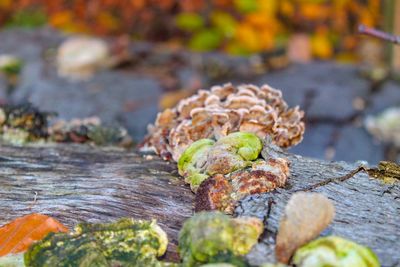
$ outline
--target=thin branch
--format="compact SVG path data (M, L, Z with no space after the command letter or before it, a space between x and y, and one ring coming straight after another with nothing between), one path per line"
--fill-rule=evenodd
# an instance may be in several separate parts
M400 44L400 36L393 35L383 31L378 30L374 28L371 28L361 24L358 28L358 32L361 34L363 34L375 37L380 39L383 40L391 42L395 44Z
M314 184L302 189L297 190L294 192L309 191L310 191L322 186L324 186L328 184L333 183L343 182L351 178L358 173L362 171L366 171L367 170L366 167L362 166L359 166L357 169L353 170L349 173L343 176L331 178L324 180L318 183Z

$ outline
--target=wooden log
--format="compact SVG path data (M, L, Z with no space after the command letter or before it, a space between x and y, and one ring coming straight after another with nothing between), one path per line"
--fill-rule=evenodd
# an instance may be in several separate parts
M5 223L19 216L34 212L46 214L56 218L61 222L70 227L81 221L96 222L102 222L113 221L122 217L149 219L155 218L166 231L171 241L167 255L167 259L178 259L176 253L177 236L183 222L186 218L191 216L194 196L190 190L178 177L175 165L158 159L147 159L141 155L117 150L107 150L80 145L57 145L50 147L22 147L0 146L0 225Z
M400 256L399 252L400 244L400 181L393 184L386 184L379 180L370 177L364 172L356 172L360 165L356 163L352 164L344 162L330 162L317 160L286 153L279 153L281 157L287 157L291 164L291 174L286 188L276 190L272 193L250 196L242 200L236 209L236 214L259 217L265 221L266 229L263 239L248 256L250 261L254 264L274 260L274 241L279 225L279 221L284 212L285 205L293 193L301 191L318 192L323 194L334 202L336 213L333 223L322 233L341 236L370 247L378 256L382 265L389 267L400 266Z
M130 217L147 219L155 218L167 232L171 241L166 258L176 260L177 234L184 220L192 214L194 195L178 176L175 164L161 161L158 157L149 158L134 152L95 148L82 145L56 145L45 147L22 147L0 146L0 225L20 216L32 212L38 212L51 215L70 227L81 221L98 222L112 221L121 217ZM398 266L400 262L399 246L400 234L399 220L400 216L400 183L390 185L371 178L364 173L351 174L358 165L341 162L331 163L284 153L282 156L288 157L291 162L291 174L287 188L277 190L272 193L252 196L242 200L236 211L237 215L250 215L264 218L266 225L266 230L261 241L248 256L251 262L258 264L262 262L274 260L273 242L285 204L295 191L310 191L321 192L334 201L337 213L333 223L325 232L343 236L370 247L377 253L383 266Z

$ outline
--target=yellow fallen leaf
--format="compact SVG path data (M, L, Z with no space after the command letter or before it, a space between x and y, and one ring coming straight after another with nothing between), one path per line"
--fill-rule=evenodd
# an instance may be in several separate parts
M327 33L323 32L321 33L317 33L312 37L311 41L312 51L315 56L322 59L327 59L332 57L334 52L332 44Z
M236 30L236 38L238 42L242 43L243 47L249 50L250 51L255 52L260 50L259 34L258 33L250 24L246 23L241 23L243 24L239 24Z

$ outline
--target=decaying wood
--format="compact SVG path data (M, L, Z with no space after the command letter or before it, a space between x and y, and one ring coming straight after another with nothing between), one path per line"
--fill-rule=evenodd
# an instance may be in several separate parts
M255 216L263 219L266 223L266 230L263 240L253 250L249 257L252 263L257 264L266 260L274 260L274 246L273 241L279 225L279 221L284 211L285 206L292 194L299 191L309 191L322 193L333 201L335 205L336 214L332 224L322 234L332 234L348 238L358 243L368 246L376 252L383 266L400 266L400 254L398 253L400 246L400 183L386 184L379 180L371 178L360 168L360 164L351 164L343 162L329 162L306 158L282 152L280 156L287 157L291 163L291 175L287 187L283 189L279 189L271 193L251 196L241 201L236 210L237 215ZM268 214L267 219L264 215Z
M19 216L33 212L43 213L54 217L64 224L70 227L81 221L98 222L112 221L118 218L127 217L146 219L155 218L166 231L171 241L167 256L170 260L178 257L174 252L178 233L184 219L191 216L194 196L191 192L178 177L175 165L158 159L149 160L140 155L119 150L103 150L80 145L59 145L51 147L20 147L0 146L0 225L5 223Z
M162 161L154 156L152 160L135 153L116 150L108 150L77 145L57 145L49 147L22 147L0 146L0 225L20 216L32 212L39 212L51 215L70 227L80 221L100 222L109 221L122 217L131 217L149 219L156 218L169 235L171 242L167 258L171 259L175 258L177 234L185 218L191 216L194 197L189 188L178 177L175 165ZM248 257L254 264L274 259L273 242L284 207L292 193L299 191L312 191L322 193L335 202L336 214L333 224L324 232L343 236L370 247L377 253L383 266L400 266L399 242L400 238L400 183L390 185L371 178L363 172L355 172L359 165L341 162L331 163L288 154L283 154L291 160L291 175L287 188L277 190L272 193L252 196L244 199L236 209L237 215L250 215L262 218L266 224L266 231L262 240Z

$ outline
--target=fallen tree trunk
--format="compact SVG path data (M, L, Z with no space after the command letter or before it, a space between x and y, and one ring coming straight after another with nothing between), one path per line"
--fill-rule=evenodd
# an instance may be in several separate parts
M19 216L34 212L38 212L51 215L70 227L81 221L98 222L111 221L121 217L130 217L147 219L155 218L167 232L171 241L167 255L168 259L177 259L176 250L177 235L183 221L192 214L194 197L189 188L179 179L175 164L164 162L156 157L145 157L133 152L96 148L80 145L56 145L48 147L22 147L0 146L0 225ZM400 262L399 246L400 234L399 220L400 216L400 183L389 185L371 178L365 173L350 174L357 166L342 162L330 163L289 154L285 154L291 161L291 176L287 188L278 190L273 193L252 196L244 199L236 209L237 215L250 215L264 218L266 225L266 230L262 240L249 255L249 259L254 263L273 261L273 242L284 207L291 194L297 191L313 191L323 193L335 202L337 217L326 232L346 237L372 248L378 255L383 266L398 266ZM330 179L335 177L341 177L340 181Z
M312 159L286 153L281 153L281 157L287 157L291 164L291 175L286 188L276 190L270 193L251 196L241 201L236 210L237 215L255 216L264 219L266 226L263 242L257 245L249 256L249 260L254 264L261 263L260 259L274 260L274 239L279 226L279 221L284 212L285 206L292 194L301 191L309 191L322 193L334 202L336 213L333 223L322 233L336 235L348 238L371 248L379 257L382 266L400 266L400 227L399 223L400 215L400 183L386 184L379 180L370 177L365 172L359 171L359 164L351 164L344 162L329 162Z
M4 146L0 147L0 224L3 224L19 216L34 212L43 213L56 218L66 225L72 227L77 223L82 221L95 222L103 222L112 221L122 217L129 217L145 219L157 219L172 241L167 253L168 259L177 259L176 251L177 235L184 219L191 216L194 196L191 192L178 177L175 165L158 159L149 160L139 154L126 152L119 150L108 150L93 148L82 145L57 145L52 147L18 147Z

